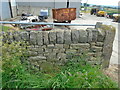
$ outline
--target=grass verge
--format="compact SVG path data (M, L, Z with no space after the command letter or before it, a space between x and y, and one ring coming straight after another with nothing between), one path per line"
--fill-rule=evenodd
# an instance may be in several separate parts
M27 69L25 64L22 64L20 58L21 60L21 57L27 58L25 44L20 42L21 43L4 44L2 49L3 53L2 60L3 58L2 65L2 72L1 70L2 76L2 88L118 88L117 83L114 82L108 77L103 74L99 66L92 66L88 63L85 60L85 56L77 57L74 58L70 60L69 61L67 64L59 69L60 71L56 73L52 73L50 74L39 72L34 72L33 74L33 71ZM53 74L55 75L52 75Z

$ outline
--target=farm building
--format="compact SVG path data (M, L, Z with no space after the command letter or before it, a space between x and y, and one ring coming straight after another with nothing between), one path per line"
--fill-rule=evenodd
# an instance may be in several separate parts
M81 0L74 0L74 3L73 0L44 0L44 3L43 0L3 0L5 1L1 0L3 1L1 3L0 1L1 7L2 8L0 12L1 12L1 20L2 20L14 17L18 15L20 15L25 12L26 13L30 13L34 15L38 15L40 14L40 10L43 9L47 9L49 13L49 17L52 17L52 9L55 8L76 8L76 14L77 18L79 16L79 12L81 3Z

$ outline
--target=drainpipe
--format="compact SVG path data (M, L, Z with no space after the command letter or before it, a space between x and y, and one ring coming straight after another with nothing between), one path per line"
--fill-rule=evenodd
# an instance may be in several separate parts
M12 7L11 6L11 2L12 1L8 0L10 10L11 18L13 18Z
M67 8L69 8L69 0L67 0Z

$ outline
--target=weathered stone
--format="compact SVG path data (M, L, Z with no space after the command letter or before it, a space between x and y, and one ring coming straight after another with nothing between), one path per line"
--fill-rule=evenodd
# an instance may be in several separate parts
M115 37L115 30L106 30L106 36L104 42L104 46L108 45L108 44L112 45Z
M46 45L43 45L41 48L45 49L46 47Z
M69 46L73 49L77 49L82 48L86 49L90 48L90 44L86 43L81 43L77 44L72 44Z
M92 29L94 28L87 28L87 30L86 30L88 33L88 42L92 42L93 35L92 34Z
M37 41L37 33L36 32L32 32L31 30L30 35L30 44L36 45Z
M104 43L102 42L98 42L97 41L96 46L100 47L104 47L103 46Z
M57 43L59 44L63 44L64 40L64 31L58 31L57 33L56 31L57 39Z
M7 33L3 32L2 31L3 36L2 34L2 41L6 43L7 39L8 41Z
M71 30L72 38L72 42L74 43L78 43L79 39L80 34L79 36L79 30Z
M37 56L33 57L30 57L29 60L46 60L46 57L42 56Z
M66 52L66 54L76 54L77 50L73 49L74 50L70 49L67 49Z
M43 52L43 56L48 57L49 56L49 52Z
M24 31L25 32L20 32L22 40L29 41L29 33Z
M52 53L52 49L47 48L43 49L46 51L43 52L47 52Z
M88 61L88 63L90 63L92 65L100 65L101 63L101 61Z
M67 44L71 44L71 31L70 30L68 31L64 31L64 43Z
M39 45L43 45L43 34L42 36L43 33L42 32L38 32L37 35L37 44Z
M66 53L66 59L72 59L74 55L70 53Z
M63 43L63 47L66 49L69 49L70 47L70 45L64 44Z
M104 30L106 31L105 41L104 39L103 53L104 63L107 63L105 64L107 65L104 64L103 67L108 67L109 65L110 58L112 54L113 40L114 42L115 35L115 31L114 27L110 26L109 26L108 30Z
M57 55L57 59L61 60L65 60L66 58L66 54L62 53L58 53Z
M14 32L14 33L13 37L15 41L20 41L21 39L19 32Z
M63 49L63 44L56 44L55 47L55 49Z
M91 42L90 45L90 47L95 46L97 44L95 42Z
M47 45L48 50L49 49L51 49L55 48L54 44L51 44Z
M102 47L92 46L91 49L92 52L102 52L103 47L102 49Z
M50 33L49 31L49 43L51 44L55 44L56 42L56 32L55 31L51 31Z
M46 63L48 61L44 60L41 60L37 61L37 62L40 67L42 64L42 63Z
M97 29L101 28L102 24L101 22L97 22L95 28Z
M43 43L44 45L48 45L49 43L48 36L49 32L45 31L44 33L43 31Z
M59 53L59 49L53 49L54 54L55 53Z
M33 47L29 47L28 50L33 51L38 51L38 48Z
M47 60L56 59L56 53L53 52L49 53L49 54L47 58Z
M105 30L101 29L98 29L98 36L97 41L99 42L103 42L105 38Z
M93 56L89 57L88 61L96 61L96 57L91 57Z
M43 48L39 47L37 51L38 51L38 54L42 54L43 52Z
M34 46L35 48L39 48L41 46L35 45Z
M102 56L102 52L95 53L91 52L90 53L89 51L88 56L92 57L90 56L95 57L101 57Z
M33 51L28 51L29 56L37 56L39 54L37 52Z
M12 32L7 32L7 37L8 43L12 43L13 42L13 38L15 38L15 41L20 41L22 39L18 36L21 36L16 32L15 36L14 37Z
M80 43L84 43L88 42L88 35L86 30L79 30L80 35L79 40Z
M98 34L98 30L94 29L92 31L92 36L93 34L92 38L92 42L97 42Z
M53 49L53 52L56 53L64 53L65 51L65 49Z

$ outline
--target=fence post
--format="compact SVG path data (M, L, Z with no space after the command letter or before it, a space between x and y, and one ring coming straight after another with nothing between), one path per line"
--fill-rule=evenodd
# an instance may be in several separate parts
M95 29L97 29L101 27L102 25L102 23L101 22L97 22L95 26Z

